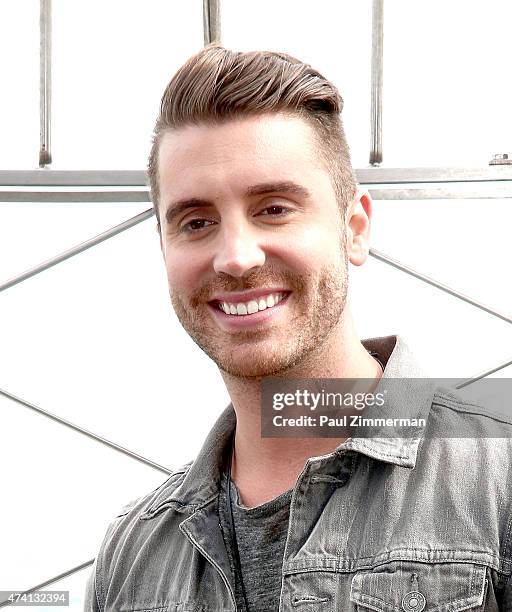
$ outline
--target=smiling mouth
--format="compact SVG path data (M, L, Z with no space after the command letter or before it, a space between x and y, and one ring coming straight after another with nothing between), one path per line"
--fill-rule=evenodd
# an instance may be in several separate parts
M234 303L216 300L210 303L227 315L238 316L248 316L264 310L269 310L288 297L291 292L289 291L272 293L262 297L244 302L234 302Z

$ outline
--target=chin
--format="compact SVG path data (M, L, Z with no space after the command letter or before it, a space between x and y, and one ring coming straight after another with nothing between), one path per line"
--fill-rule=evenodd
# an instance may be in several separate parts
M220 360L216 362L221 371L232 376L240 378L261 378L272 375L276 369L275 365L267 362L267 360L260 362L255 362L254 357L249 356L245 358L237 360L232 359L226 360Z
M217 365L222 372L232 376L240 378L261 379L267 377L277 376L285 374L297 363L297 359L291 358L291 356L284 356L282 352L269 355L266 349L262 347L262 354L253 347L248 347L241 355L239 350L230 353L228 358L224 359L214 359ZM238 360L235 355L238 351L239 357Z

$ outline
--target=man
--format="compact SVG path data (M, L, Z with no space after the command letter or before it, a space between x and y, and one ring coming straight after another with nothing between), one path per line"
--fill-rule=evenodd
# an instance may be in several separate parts
M163 96L148 171L172 304L183 327L219 368L231 400L207 438L197 458L174 472L159 488L126 506L108 527L87 586L86 610L218 611L401 610L405 612L512 609L512 537L510 447L508 439L439 439L445 420L464 414L470 428L495 436L497 427L512 428L467 405L458 397L420 385L390 399L389 410L411 407L416 415L427 414L429 424L410 437L261 437L261 382L268 377L287 379L365 379L371 391L385 378L409 378L422 376L405 341L396 336L359 341L347 298L348 264L363 265L368 255L372 201L356 184L340 117L343 102L335 87L314 69L282 53L235 53L213 44L190 59L171 80ZM471 469L478 452L479 469Z

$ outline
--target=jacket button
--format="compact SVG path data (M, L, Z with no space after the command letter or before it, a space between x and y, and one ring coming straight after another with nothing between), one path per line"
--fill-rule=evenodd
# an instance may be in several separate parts
M401 605L404 612L420 612L424 609L426 604L426 600L424 596L421 592L417 591L411 591L403 597Z

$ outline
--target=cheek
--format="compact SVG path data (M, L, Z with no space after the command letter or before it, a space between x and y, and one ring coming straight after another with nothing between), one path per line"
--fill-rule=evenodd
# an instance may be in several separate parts
M168 251L165 256L165 263L168 282L169 286L172 291L183 292L187 292L192 288L197 287L199 275L199 270L198 265L194 258L187 256L183 253Z
M288 262L298 268L315 270L327 263L331 265L340 259L342 246L341 233L341 229L334 224L330 227L311 225L306 227L286 241L286 250L288 254Z

